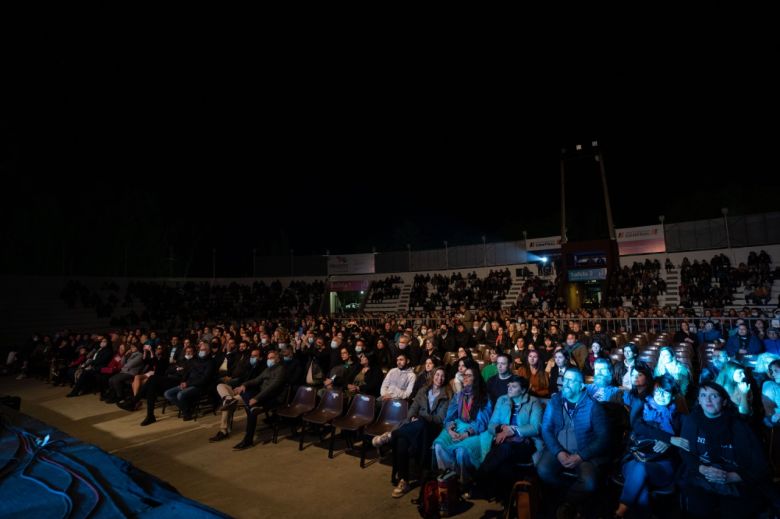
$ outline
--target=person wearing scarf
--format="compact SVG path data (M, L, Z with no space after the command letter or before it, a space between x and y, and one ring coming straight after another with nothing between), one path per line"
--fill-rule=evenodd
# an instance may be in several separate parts
M457 471L463 489L470 482L472 471L476 470L482 460L480 434L486 430L491 413L491 406L484 381L479 375L479 368L470 364L463 373L463 389L452 398L446 414L444 428L433 443L437 466L442 470L450 469Z

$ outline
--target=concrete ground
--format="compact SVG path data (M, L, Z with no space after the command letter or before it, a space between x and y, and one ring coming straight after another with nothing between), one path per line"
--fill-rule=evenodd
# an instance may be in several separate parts
M389 456L380 463L371 463L364 470L359 467L359 452L337 451L334 460L327 457L327 442L315 443L316 436L308 433L304 451L299 451L297 438L289 439L290 427L281 427L279 444L271 443L272 429L260 423L255 447L236 453L231 449L243 436L245 417L241 411L236 413L233 435L225 441L213 445L207 440L218 431L219 417L210 413L191 422L184 422L176 417L176 410L170 407L164 415L157 409L158 422L146 427L139 427L145 411L131 413L99 401L97 395L86 395L75 398L64 398L70 388L54 387L37 380L16 380L8 375L0 378L0 394L18 395L22 398L21 411L84 441L92 443L173 485L181 494L236 517L375 517L412 518L420 516L411 501L417 494L417 488L399 500L391 497ZM500 509L499 504L476 501L456 517L476 518ZM336 449L345 449L345 443L337 438ZM377 451L370 449L371 457Z

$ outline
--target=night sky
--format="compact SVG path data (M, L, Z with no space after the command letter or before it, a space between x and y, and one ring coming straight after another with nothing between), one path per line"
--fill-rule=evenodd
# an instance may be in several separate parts
M0 114L0 168L4 182L2 271L17 274L122 274L126 248L130 275L168 275L172 251L175 274L210 275L212 249L219 251L219 275L248 275L251 271L251 254L318 254L380 251L450 245L509 240L559 234L559 160L561 147L598 138L603 149L616 226L654 225L662 213L668 222L720 216L721 206L737 215L778 209L778 88L772 67L755 51L748 58L725 42L703 50L696 46L658 54L648 47L628 63L614 57L539 69L465 55L457 60L416 55L407 61L389 52L335 55L314 48L294 61L272 52L256 54L173 46L152 53L125 46L46 47L39 53L21 56L8 67L15 91ZM602 219L599 183L588 191L589 178L598 183L598 167L587 160L571 163L573 211L587 219L590 208Z

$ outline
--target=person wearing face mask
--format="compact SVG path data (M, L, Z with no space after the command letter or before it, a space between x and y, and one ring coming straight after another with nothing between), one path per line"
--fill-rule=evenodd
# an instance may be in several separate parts
M342 362L340 350L342 346L343 338L339 335L334 335L331 339L329 343L330 357L329 365L332 369L332 367L337 365Z
M340 349L340 362L332 366L332 367L324 381L324 387L319 391L320 397L326 390L337 389L342 389L352 382L359 369L349 351L345 346Z
M393 355L396 356L400 353L404 353L407 357L409 366L413 368L419 364L420 360L421 352L419 347L415 347L412 343L409 335L404 334L399 337L397 347L394 348Z
M383 376L381 369L377 366L377 357L371 352L358 354L359 368L351 383L347 384L347 390L351 397L359 393L376 397L380 396L381 387Z
M481 344L486 344L486 339L484 330L482 328L482 322L475 320L473 322L469 333L470 337L470 346L473 348Z
M285 365L280 361L278 352L272 350L267 353L266 368L256 377L235 388L234 394L239 395L244 402L247 419L246 431L243 440L233 447L234 450L244 450L253 446L258 417L261 411L273 408L283 403L285 393Z
M141 422L141 426L147 426L155 422L154 409L157 398L167 390L180 384L184 379L194 363L194 351L192 346L187 346L184 351L181 361L177 363L170 363L164 372L157 372L148 379L146 383L141 386L139 393L118 406L128 411L133 411L137 409L137 404L146 400L147 413L145 419Z
M181 410L184 421L188 421L193 419L192 409L195 403L214 380L215 376L215 366L213 360L210 355L210 349L208 343L200 341L198 353L186 375L179 385L165 391L164 396L170 403L176 406Z
M232 416L239 401L235 388L242 386L247 381L255 378L260 375L264 367L259 349L254 349L251 352L247 362L249 368L238 380L232 380L228 383L221 383L217 385L216 390L221 400L222 404L220 408L221 419L220 428L216 435L208 439L211 443L221 441L229 437L229 424L232 423Z
M674 378L669 375L664 375L655 379L653 393L645 398L633 400L630 416L632 433L630 445L644 453L639 457L629 456L622 467L624 483L615 517L624 517L629 510L639 510L645 514L649 513L650 492L654 489L668 486L674 482L676 470L680 460L672 446L687 451L690 447L688 440L680 436L682 425L682 416L673 401L679 392L679 388Z
M285 384L290 387L293 394L296 392L298 387L304 383L304 367L294 353L292 348L288 347L280 350L281 360L285 368Z

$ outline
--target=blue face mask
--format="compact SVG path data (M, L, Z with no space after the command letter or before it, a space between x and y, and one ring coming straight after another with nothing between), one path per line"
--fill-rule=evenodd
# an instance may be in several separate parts
M314 343L314 339L313 337L309 337L308 339L308 343L310 344Z
M274 360L270 359L267 359L266 364L267 362L267 367L270 368L274 366L275 364Z
M258 360L257 357L250 357L249 361L251 366L256 366Z
M206 358L207 354L207 352L203 351L199 351L198 356L202 359Z
M355 349L356 353L361 353L363 350L364 349L360 346L356 346Z
M293 361L293 357L283 357L283 361L286 363L292 362Z

